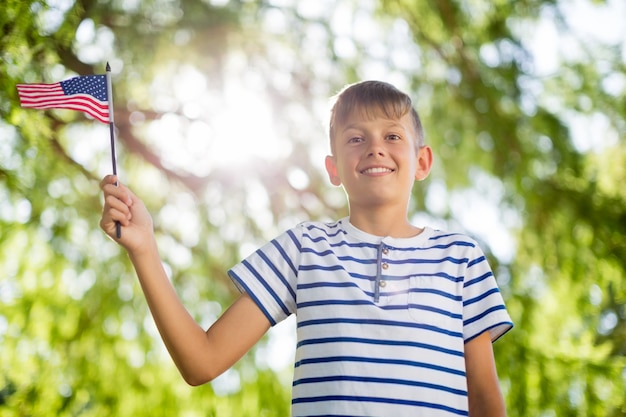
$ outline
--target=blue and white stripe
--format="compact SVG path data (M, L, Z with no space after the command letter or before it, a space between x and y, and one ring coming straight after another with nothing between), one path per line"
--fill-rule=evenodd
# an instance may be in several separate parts
M373 236L356 229L346 218L331 224L306 222L286 232L228 271L234 282L253 297L273 325L296 313L298 333L292 397L292 416L334 415L357 416L445 416L468 415L464 354L464 344L487 330L494 341L510 328L512 324L486 258L474 240L462 234L447 234L427 228L418 236L406 239Z

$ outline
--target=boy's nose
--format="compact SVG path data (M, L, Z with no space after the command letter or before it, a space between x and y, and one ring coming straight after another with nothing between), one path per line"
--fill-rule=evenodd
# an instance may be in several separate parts
M379 141L371 141L369 146L367 150L367 155L370 156L376 156L374 155L380 156L384 156L385 152L381 142Z

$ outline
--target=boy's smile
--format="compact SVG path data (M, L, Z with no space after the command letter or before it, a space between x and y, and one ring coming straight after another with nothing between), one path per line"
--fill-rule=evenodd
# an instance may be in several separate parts
M389 168L381 167L371 167L373 168L368 168L360 172L363 174L370 175L382 175L382 174L394 172L394 170Z

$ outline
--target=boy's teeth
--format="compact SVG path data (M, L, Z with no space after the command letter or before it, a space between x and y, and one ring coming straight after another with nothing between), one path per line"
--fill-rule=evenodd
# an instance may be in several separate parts
M363 173L368 174L379 173L392 172L392 170L388 168L378 167L374 168L370 168L363 171Z

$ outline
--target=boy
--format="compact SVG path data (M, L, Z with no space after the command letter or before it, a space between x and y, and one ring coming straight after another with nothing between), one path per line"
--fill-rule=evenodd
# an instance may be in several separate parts
M413 181L426 179L432 164L432 149L424 143L423 128L408 96L385 82L367 81L348 86L337 97L330 116L331 155L326 157L326 168L332 185L343 185L349 200L350 216L333 223L305 222L287 231L232 268L228 273L243 293L206 332L196 324L180 302L163 270L153 235L151 219L142 202L125 186L114 187L116 178L108 175L101 184L106 199L100 227L114 239L116 220L123 225L123 236L117 240L128 252L164 342L185 380L192 385L208 382L229 368L261 338L268 328L292 314L297 314L298 339L292 397L293 416L333 415L354 416L505 416L504 404L498 383L491 343L512 327L489 265L474 240L462 235L415 227L406 219Z

